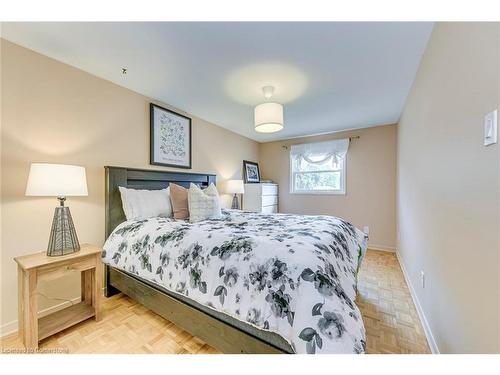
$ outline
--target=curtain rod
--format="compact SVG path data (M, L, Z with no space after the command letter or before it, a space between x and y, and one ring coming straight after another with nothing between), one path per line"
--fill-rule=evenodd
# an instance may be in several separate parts
M351 142L351 141L356 139L360 139L360 136L350 136L352 137L348 137L349 141ZM282 145L282 149L284 150L288 150L289 146L287 145Z

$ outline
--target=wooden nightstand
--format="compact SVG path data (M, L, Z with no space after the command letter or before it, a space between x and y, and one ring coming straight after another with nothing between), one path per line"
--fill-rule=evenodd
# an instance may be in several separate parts
M71 326L94 316L97 322L101 318L101 295L103 279L101 257L101 248L83 243L80 251L69 255L54 257L49 257L43 252L14 258L18 265L18 316L19 336L27 349L37 349L39 341ZM40 280L54 280L69 271L76 271L81 273L81 302L41 318L37 314L37 285Z

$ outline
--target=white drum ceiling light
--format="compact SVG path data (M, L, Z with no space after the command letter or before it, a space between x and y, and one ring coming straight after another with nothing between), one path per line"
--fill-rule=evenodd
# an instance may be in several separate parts
M254 123L255 131L262 133L273 133L282 130L284 126L283 117L283 105L278 103L266 101L268 102L257 105L254 111ZM268 100L274 95L274 86L265 86L263 89L264 97Z

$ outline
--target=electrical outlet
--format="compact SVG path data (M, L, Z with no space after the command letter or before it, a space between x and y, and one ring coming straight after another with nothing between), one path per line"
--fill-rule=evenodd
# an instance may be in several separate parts
M421 280L421 287L424 288L425 288L425 275L424 271L421 270L420 276Z
M369 226L364 226L363 228L363 232L367 235L369 235Z

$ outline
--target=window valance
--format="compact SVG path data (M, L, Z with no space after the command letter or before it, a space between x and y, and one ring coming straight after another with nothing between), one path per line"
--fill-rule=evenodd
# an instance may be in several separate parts
M345 158L349 145L349 139L347 138L343 139L320 142L295 145L291 145L291 158L302 159L308 163L315 164L322 164L332 157L336 165Z

